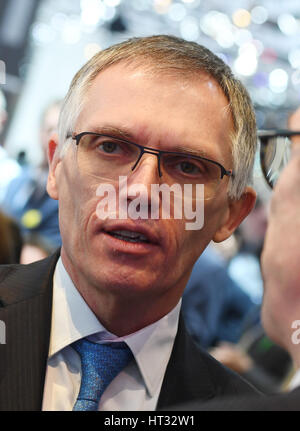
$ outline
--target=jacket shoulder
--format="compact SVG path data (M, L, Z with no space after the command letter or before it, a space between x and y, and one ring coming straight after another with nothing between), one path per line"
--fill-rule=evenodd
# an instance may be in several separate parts
M215 397L223 397L228 396L252 394L253 395L261 393L242 377L218 361L214 358L207 352L195 346L198 351L198 355L201 355L201 359L205 365L212 381L215 391Z
M26 265L17 264L11 265L4 265L0 266L0 307L5 307L31 298L41 293L48 286L50 281L52 282L54 271L59 256L59 252L43 260Z
M255 388L238 375L220 363L199 346L195 344L186 329L181 314L178 329L170 359L166 371L157 407L160 410L170 406L174 406L195 400L197 400L201 403L210 399L217 399L230 396L253 394L254 395L259 393Z

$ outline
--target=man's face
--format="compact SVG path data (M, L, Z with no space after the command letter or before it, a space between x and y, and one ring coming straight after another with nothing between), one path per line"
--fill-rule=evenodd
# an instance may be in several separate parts
M227 196L228 178L223 179L214 198L205 201L204 227L199 231L185 229L186 220L175 219L121 220L101 220L97 217L96 210L99 199L95 194L100 182L79 169L76 159L76 146L74 142L70 147L64 158L51 164L51 173L48 189L53 198L59 198L60 214L60 226L63 244L62 253L64 261L100 290L127 297L141 295L150 298L165 298L167 303L173 306L177 303L190 274L193 265L208 243L214 238L219 241L224 239L233 231L232 206ZM89 89L84 105L73 132L95 131L105 128L112 128L130 133L132 142L159 150L175 151L179 147L207 153L208 158L220 162L227 170L232 168L232 161L229 138L233 125L227 99L218 85L213 79L204 74L196 79L168 75L154 76L144 70L119 64L111 67L100 73ZM128 184L143 183L149 190L151 183L162 183L165 177L158 178L157 157L150 154L144 154L139 164L128 179ZM153 236L150 244L136 244L118 239L110 235L111 230L127 230L144 229ZM235 212L235 225L239 218Z

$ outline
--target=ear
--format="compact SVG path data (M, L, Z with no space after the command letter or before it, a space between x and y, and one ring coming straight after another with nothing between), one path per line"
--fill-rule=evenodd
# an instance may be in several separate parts
M48 153L49 172L47 184L47 189L48 193L53 199L58 200L57 177L57 168L60 162L60 159L58 155L58 139L56 135L53 135L50 139L48 145L48 150L47 155Z
M212 240L216 242L221 242L227 239L234 231L247 216L251 211L255 204L256 198L256 194L255 190L251 187L247 187L240 199L235 199L229 198L228 208L225 221L215 234Z

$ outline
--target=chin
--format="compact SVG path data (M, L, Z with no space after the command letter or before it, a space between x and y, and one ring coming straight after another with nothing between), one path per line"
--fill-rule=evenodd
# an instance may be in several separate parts
M116 265L107 265L103 264L99 264L99 266L96 271L93 271L92 277L98 286L102 286L108 289L114 290L118 289L139 290L143 290L143 284L146 288L146 285L150 287L154 281L152 276L150 281L146 276L146 274L142 275L128 266ZM144 280L148 279L148 282L142 283L143 278Z

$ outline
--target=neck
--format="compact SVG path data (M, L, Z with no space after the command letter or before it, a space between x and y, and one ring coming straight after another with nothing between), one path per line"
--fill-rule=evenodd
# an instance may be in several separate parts
M76 271L70 262L62 248L61 256L64 265L75 286L89 307L101 323L108 331L117 336L125 336L137 331L159 320L171 311L177 304L181 295L177 296L173 299L167 294L163 295L158 298L150 294L130 294L120 295L120 292L113 292L108 288L102 288L98 285L88 282L81 271Z

